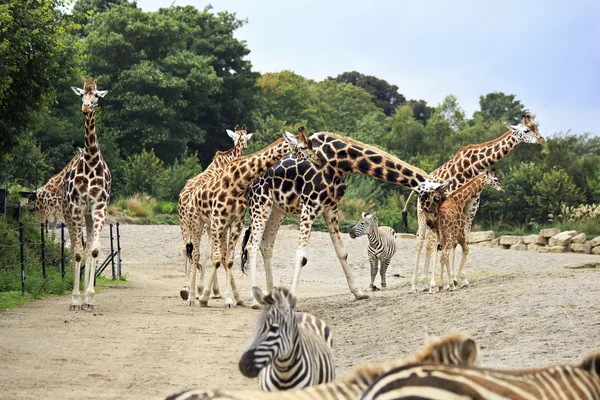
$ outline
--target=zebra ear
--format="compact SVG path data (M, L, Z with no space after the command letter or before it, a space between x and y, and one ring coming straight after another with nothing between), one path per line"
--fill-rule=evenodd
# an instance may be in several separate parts
M366 214L367 213L363 212L361 214L362 218L365 218Z
M425 346L429 346L438 341L439 341L439 337L436 336L432 334L431 333L427 328L425 331L424 340L424 342Z
M477 346L474 340L469 338L462 343L460 351L462 361L464 366L473 366L477 362L478 356L478 351Z
M256 287L252 287L252 293L257 302L263 306L267 303L266 298L268 297L272 297L269 295L265 296L263 292L260 288ZM271 304L273 303L268 303Z

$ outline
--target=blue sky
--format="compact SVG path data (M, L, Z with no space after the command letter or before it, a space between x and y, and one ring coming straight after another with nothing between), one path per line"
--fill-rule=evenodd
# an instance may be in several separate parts
M536 116L541 134L549 135L570 129L577 134L587 132L600 136L600 0L542 1L505 1L466 0L462 1L374 0L369 1L283 0L216 0L211 3L216 11L235 12L239 19L248 19L248 23L234 34L237 38L246 41L251 52L248 57L256 71L263 72L290 70L317 81L352 70L383 79L399 87L399 92L411 99L423 99L435 107L447 94L454 94L469 117L479 108L479 96L495 91L513 94ZM201 10L209 3L197 0L138 0L137 5L147 12L172 5L193 5Z

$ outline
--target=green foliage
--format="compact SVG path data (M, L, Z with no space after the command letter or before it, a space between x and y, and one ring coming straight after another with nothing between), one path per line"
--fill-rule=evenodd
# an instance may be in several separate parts
M554 170L544 174L541 180L536 184L531 193L537 207L537 213L558 215L563 205L570 206L579 204L584 200L584 196L580 189L574 184L570 176L563 170Z
M112 203L111 210L116 211L121 211L132 217L152 217L156 214L157 202L155 199L145 194L136 194L132 196L120 198Z
M139 154L129 157L124 167L123 176L125 183L125 195L132 195L136 193L144 193L151 196L158 197L165 181L165 172L164 163L155 155L153 150L147 152L144 150Z
M491 122L496 121L507 124L518 124L526 110L519 100L515 100L516 95L506 95L501 92L495 92L480 96L480 111L475 112L474 116L481 116L485 122Z
M202 168L198 161L198 157L197 152L183 157L183 160L175 160L174 164L167 167L164 173L164 180L161 191L160 189L161 198L176 201L180 192L185 185L187 180L201 173L202 172Z

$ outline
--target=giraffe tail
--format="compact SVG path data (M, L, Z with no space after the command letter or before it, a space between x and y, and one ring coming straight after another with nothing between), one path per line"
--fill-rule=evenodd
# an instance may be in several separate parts
M242 242L241 265L241 269L243 273L247 275L246 273L247 269L248 251L246 247L250 237L251 232L251 228L249 227L248 227L245 232Z
M404 226L404 231L408 233L408 215L407 208L410 201L415 191L411 191L405 203L402 213L402 218L401 222Z
M192 262L192 255L194 246L192 242L186 244L186 250L187 256L189 260L189 262Z

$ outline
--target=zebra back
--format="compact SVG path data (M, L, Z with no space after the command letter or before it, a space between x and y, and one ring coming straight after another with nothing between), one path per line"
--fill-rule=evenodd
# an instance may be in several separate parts
M580 366L561 365L542 368L522 370L499 370L426 363L412 363L396 367L377 378L360 397L361 400L380 399L390 400L415 398L424 399L501 399L522 400L551 399L571 400L584 399L600 399L600 377L597 369L600 352L587 358Z
M322 320L311 314L307 313L300 312L296 312L296 319L298 323L299 328L304 329L311 330L323 339L331 350L333 347L333 338L331 334L331 331L327 324Z

